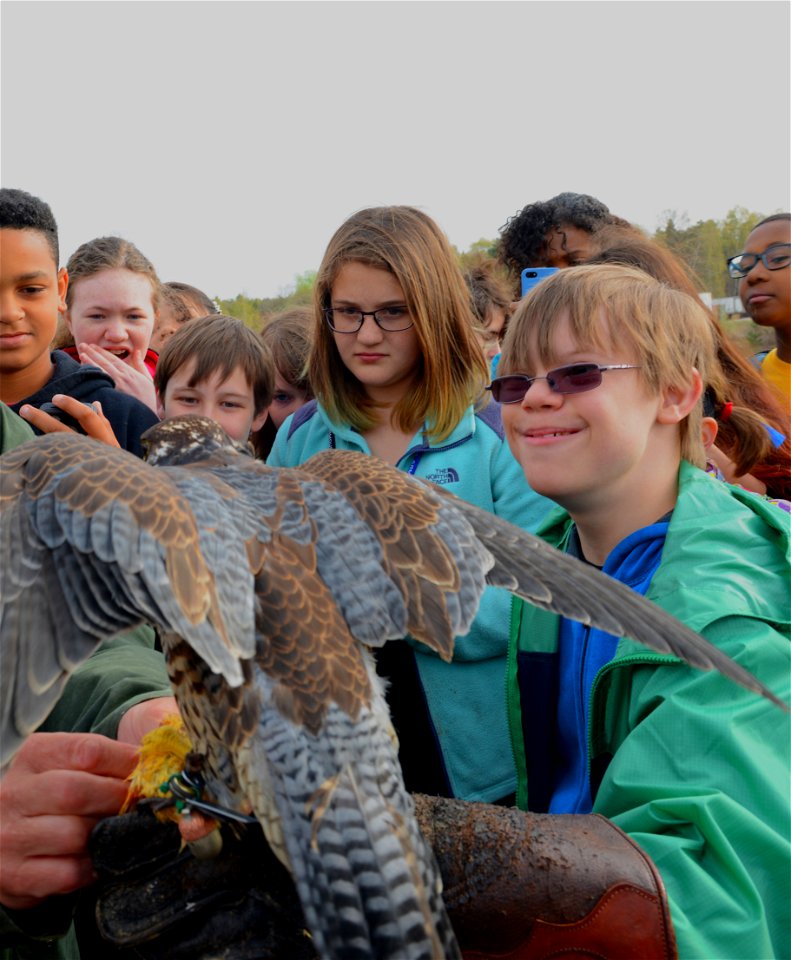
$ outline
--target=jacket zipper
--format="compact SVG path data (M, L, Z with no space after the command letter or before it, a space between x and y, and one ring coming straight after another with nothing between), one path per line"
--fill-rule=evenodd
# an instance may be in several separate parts
M593 754L593 738L594 718L599 712L596 707L596 696L598 688L603 677L610 672L622 666L629 666L668 663L679 663L683 662L677 657L671 655L653 654L648 653L644 654L633 654L620 658L615 658L603 666L595 676L591 687L589 715L587 729L587 773L589 785L590 781L591 762Z

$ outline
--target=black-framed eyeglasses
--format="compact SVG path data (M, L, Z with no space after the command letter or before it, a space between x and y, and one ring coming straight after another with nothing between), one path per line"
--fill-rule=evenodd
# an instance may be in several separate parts
M504 404L509 404L521 402L532 384L538 380L546 380L551 390L564 395L581 393L597 388L602 382L602 373L613 370L638 369L640 365L628 364L608 365L604 366L593 363L578 363L557 368L540 377L532 377L522 374L516 374L495 378L486 389L490 390L495 401Z
M343 333L355 333L359 331L366 317L370 316L379 327L386 332L396 332L406 330L414 325L408 309L405 305L392 305L373 311L363 311L350 307L325 308L324 314L328 324L334 332Z
M791 264L791 243L777 243L769 246L761 254L749 253L742 253L729 259L727 265L729 275L733 278L743 278L755 267L759 260L763 262L766 269L771 271L783 269Z

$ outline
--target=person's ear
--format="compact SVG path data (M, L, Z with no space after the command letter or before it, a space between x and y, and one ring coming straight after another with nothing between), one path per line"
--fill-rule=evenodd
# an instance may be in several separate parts
M156 411L158 416L160 420L166 419L163 399L160 394L158 390L155 390L156 402Z
M58 272L57 277L58 305L57 309L60 314L66 315L67 309L66 299L66 294L68 286L68 274L66 268L62 267Z
M251 433L258 431L262 427L266 420L268 415L268 408L264 408L262 412L256 416L252 422L251 429Z
M703 417L701 422L702 438L704 448L708 451L712 446L716 439L718 431L718 425L716 420L712 417Z
M661 392L661 402L657 415L657 422L665 424L679 423L687 417L698 402L703 391L703 387L701 375L697 369L692 368L689 381L683 385L665 387Z

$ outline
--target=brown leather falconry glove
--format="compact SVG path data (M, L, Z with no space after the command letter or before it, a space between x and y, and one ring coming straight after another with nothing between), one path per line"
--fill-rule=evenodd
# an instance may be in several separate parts
M593 957L611 960L635 960L678 957L663 882L649 857L621 830L601 815L547 815L526 813L517 809L414 794L420 828L433 848L443 876L445 901L465 959L500 958L511 960L547 960L551 957Z

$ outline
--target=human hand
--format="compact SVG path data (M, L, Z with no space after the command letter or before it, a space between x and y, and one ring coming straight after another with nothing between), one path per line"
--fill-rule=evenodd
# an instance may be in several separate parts
M117 389L140 400L157 413L156 396L153 380L144 363L144 352L138 349L131 352L128 358L123 360L106 350L94 344L80 343L78 347L81 363L96 366L113 378Z
M26 739L0 783L0 903L8 909L22 910L34 907L50 896L69 893L94 881L95 876L87 848L88 838L97 822L118 812L125 798L128 787L127 778L134 766L137 754L134 747L96 734L58 733L36 733Z
M89 405L67 395L57 394L52 397L52 403L75 420L86 435L112 446L120 447L110 423L104 415L99 400ZM26 404L20 408L20 416L44 433L65 432L75 432L72 428L53 416L33 406Z
M130 708L124 715L119 723L117 733L117 739L122 742L130 744L139 745L144 735L150 731L158 727L166 716L179 713L178 706L174 697L161 697L147 700L139 703Z

